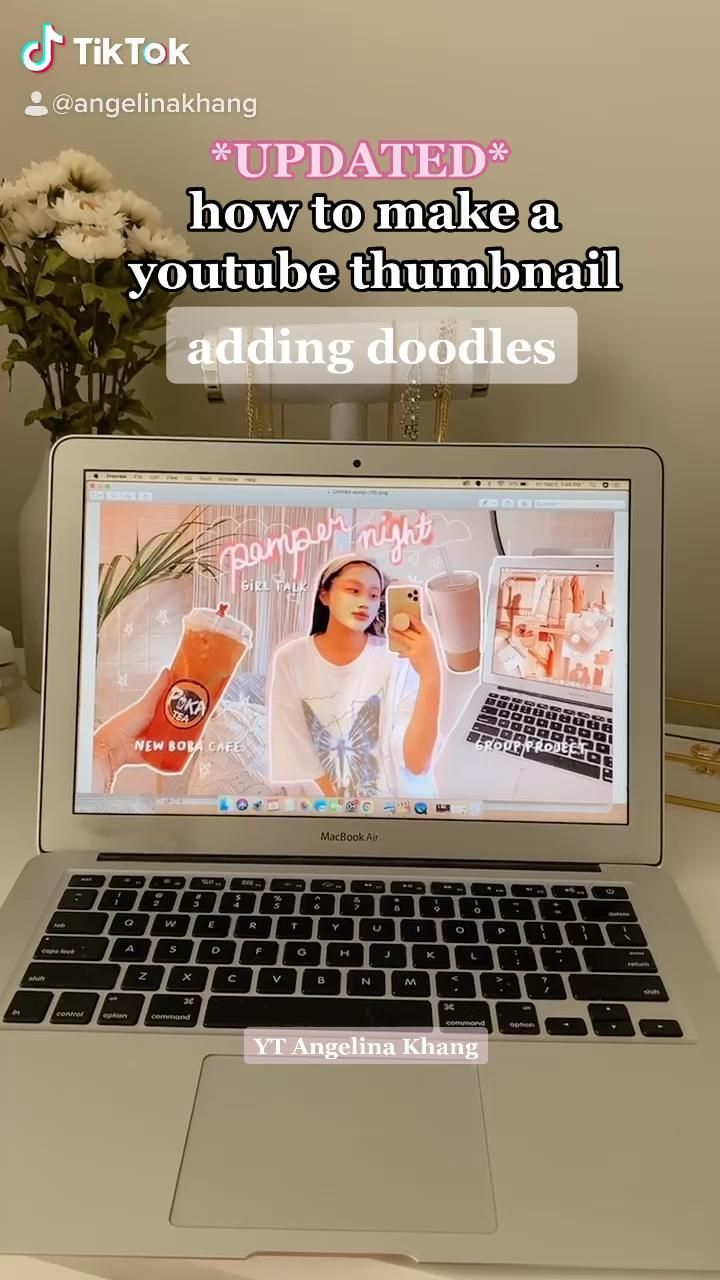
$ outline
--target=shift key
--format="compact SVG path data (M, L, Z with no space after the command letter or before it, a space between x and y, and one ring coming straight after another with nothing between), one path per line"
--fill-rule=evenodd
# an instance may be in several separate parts
M104 932L108 918L108 914L103 912L81 911L74 912L66 911L59 911L54 913L45 931L50 934L86 934L98 935Z
M115 986L121 967L115 964L66 963L62 962L40 963L35 962L29 965L20 984L22 988L33 988L37 987L69 989L109 990Z
M662 980L655 976L643 976L624 974L573 974L568 977L573 996L580 1001L621 1002L668 1001L669 997Z

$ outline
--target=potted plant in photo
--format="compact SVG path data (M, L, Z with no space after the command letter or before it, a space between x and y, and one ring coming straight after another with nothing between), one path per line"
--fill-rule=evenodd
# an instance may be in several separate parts
M25 168L17 180L0 182L0 323L8 328L11 337L2 366L12 383L13 372L21 363L35 370L42 385L42 400L25 416L25 424L40 424L51 443L69 433L144 433L151 415L137 395L134 384L141 371L164 358L163 331L172 296L153 288L135 303L125 297L129 282L125 266L126 258L154 261L189 257L188 244L163 224L159 209L133 192L116 188L110 173L91 156L68 149L54 159ZM19 538L24 638L28 684L39 689L43 620L47 470L47 458L21 515Z

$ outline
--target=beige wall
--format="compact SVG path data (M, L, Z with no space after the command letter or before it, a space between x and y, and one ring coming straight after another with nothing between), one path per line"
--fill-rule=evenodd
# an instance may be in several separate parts
M494 388L487 399L457 406L451 434L460 440L644 443L664 454L667 471L668 652L670 693L719 701L720 557L717 314L718 259L717 70L720 6L716 0L608 0L603 6L586 0L521 0L500 9L481 0L457 0L443 7L406 0L370 0L353 7L330 0L277 0L273 6L206 0L201 4L129 0L118 10L86 0L56 0L52 21L69 34L176 36L191 41L191 69L82 69L63 55L41 85L48 97L62 90L77 94L194 91L258 96L258 117L230 128L221 117L25 118L21 110L37 80L21 69L16 50L39 29L42 12L18 0L4 0L0 28L3 128L0 171L12 177L23 164L71 145L94 153L126 184L154 200L181 231L185 220L185 185L202 183L224 201L239 193L229 166L213 166L206 149L214 136L334 138L348 144L360 137L507 137L514 156L478 181L477 192L526 204L539 196L558 200L565 230L544 241L521 230L505 240L513 256L581 256L588 244L621 244L624 293L576 297L580 326L580 377L572 387ZM39 400L35 381L18 375L12 395L0 389L0 621L20 631L15 533L20 506L34 479L43 448L42 432L22 425L25 412ZM231 410L208 405L197 392L167 385L159 371L144 387L160 432L227 435L244 431ZM458 256L468 237L392 237L394 256ZM211 256L231 245L246 255L266 256L271 240L252 235L195 239L197 256ZM313 410L295 409L286 414L289 435L317 434L320 424ZM323 237L321 252L341 256L369 242L363 232L354 237ZM328 193L378 198L374 184L332 184ZM317 239L303 227L292 241L296 249L320 257ZM424 198L447 194L447 184L423 183ZM280 184L267 183L252 194L278 197ZM401 184L386 184L382 196L399 194Z

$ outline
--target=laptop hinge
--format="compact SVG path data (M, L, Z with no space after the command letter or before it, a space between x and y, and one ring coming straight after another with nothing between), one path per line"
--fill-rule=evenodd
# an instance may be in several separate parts
M365 867L377 862L387 866L402 867L455 868L469 870L485 869L534 871L575 872L580 873L601 872L601 865L595 862L548 862L520 860L509 861L436 858L383 858L374 851L372 858L332 858L315 855L287 855L281 856L208 854L139 854L99 853L98 861L130 865L139 862L166 866L181 863L204 865L209 863L235 866L263 864L267 866L314 865Z

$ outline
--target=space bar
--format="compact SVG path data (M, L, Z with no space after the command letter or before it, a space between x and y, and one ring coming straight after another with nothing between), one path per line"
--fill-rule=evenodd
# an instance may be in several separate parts
M432 1008L429 1002L422 1000L342 998L227 996L211 996L208 1001L204 1021L204 1027L216 1028L274 1027L283 1029L332 1027L346 1029L378 1027L389 1028L432 1028Z

